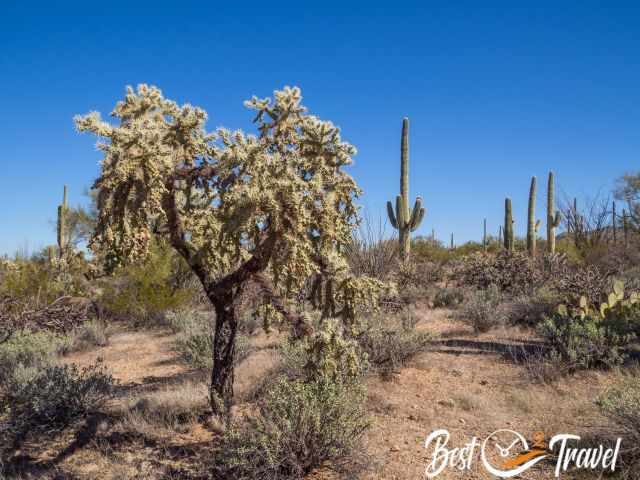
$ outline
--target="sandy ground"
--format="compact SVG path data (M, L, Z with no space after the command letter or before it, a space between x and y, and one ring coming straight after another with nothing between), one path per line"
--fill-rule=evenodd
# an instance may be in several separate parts
M421 310L418 327L434 333L436 337L429 350L414 357L404 368L385 379L376 375L369 378L368 404L372 425L366 436L359 460L366 467L356 475L363 479L422 479L432 453L424 448L425 438L434 430L446 429L451 433L450 446L463 446L475 436L481 441L497 429L512 429L531 439L534 432L542 430L548 438L557 433L586 434L604 423L593 401L611 382L616 375L591 372L551 385L533 384L522 367L508 355L532 339L515 329L498 331L478 336L452 318L447 310ZM86 442L78 445L78 435L63 437L45 448L38 444L25 447L25 453L36 448L39 452L36 464L42 465L55 459L55 471L69 476L54 477L87 479L153 478L159 466L174 473L163 478L186 478L194 472L190 467L216 437L205 420L193 424L189 431L154 440L109 430L112 426L96 425L97 431L105 430L99 440L90 436ZM207 382L183 364L172 350L173 335L162 332L116 332L106 347L67 356L64 361L87 365L100 357L120 384L120 395L109 407L115 409L122 408L121 403L133 395L158 389L183 389L186 382ZM261 333L254 338L256 351L238 366L236 376L236 394L240 404L250 398L252 387L263 378L276 363L273 347L279 338ZM485 471L476 455L469 470L461 471L448 467L437 479L495 479ZM536 467L516 478L527 479L553 478L549 466ZM349 478L352 474L339 474L323 468L309 476L314 479ZM561 478L579 478L569 473Z

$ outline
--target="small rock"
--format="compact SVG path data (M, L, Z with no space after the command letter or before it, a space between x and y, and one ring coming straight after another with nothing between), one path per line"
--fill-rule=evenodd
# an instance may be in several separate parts
M488 381L484 380L481 380L479 383L484 386L488 385Z
M463 425L467 424L466 423L466 421L462 418L459 419L459 423L461 423Z
M451 370L451 372L450 372L452 376L458 377L462 376L462 372L458 371L460 370Z
M449 399L445 400L441 400L437 402L439 405L450 408L454 408L455 406L455 404L453 400Z
M418 419L412 414L411 413L408 417L409 420L415 421Z
M390 451L394 452L398 452L400 451L400 447L396 446L398 445L393 445L390 449Z

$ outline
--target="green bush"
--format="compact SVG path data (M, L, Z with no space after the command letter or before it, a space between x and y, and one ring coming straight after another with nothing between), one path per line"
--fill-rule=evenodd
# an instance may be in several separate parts
M636 339L640 322L640 296L636 292L626 297L623 282L615 282L613 290L607 297L608 301L595 306L589 303L587 296L582 296L577 307L558 306L555 313L546 319L539 329L539 333L548 341L551 346L574 370L597 367L611 367L622 363L628 355L627 349L632 341Z
M75 365L46 366L33 378L23 383L12 381L5 397L5 401L8 406L6 421L2 427L3 434L14 442L22 440L26 435L48 434L58 432L89 413L98 409L111 394L114 384L113 378L107 374L101 365L92 365L81 370Z
M260 414L247 426L232 425L224 435L214 456L214 471L219 478L281 480L302 478L311 471L327 462L337 466L348 460L350 453L357 445L369 424L365 409L366 391L358 384L349 384L319 380L310 382L280 378L268 390L260 406Z
M623 438L623 444L627 446L622 453L622 460L623 464L622 477L631 479L636 478L635 474L640 470L640 386L637 376L637 372L606 392L596 401L602 412L614 423L610 433L615 437L619 436Z
M399 315L394 316L388 315L380 315L370 320L368 328L357 338L358 343L363 352L367 354L367 359L370 366L378 370L384 375L397 370L416 354L426 349L433 337L427 332L416 330L414 322L408 321Z
M142 262L124 267L117 271L115 276L105 285L101 303L107 313L119 317L131 318L138 322L145 323L159 323L167 310L175 310L188 304L195 294L188 288L182 288L180 283L176 277L176 257L170 248L162 245L154 245L146 259Z
M24 377L30 371L50 365L59 353L68 350L70 342L68 337L51 333L45 331L35 332L26 329L15 331L8 341L0 344L0 385L7 385L14 376L19 375Z
M103 322L98 320L90 320L85 322L72 333L68 350L71 351L84 351L96 347L103 347L109 344L109 340L108 339L109 333L107 325Z
M174 343L175 350L184 361L196 369L209 370L213 367L213 351L212 334L209 314L186 310L167 314L168 323L173 330L179 333ZM235 360L237 364L243 360L253 351L248 336L237 334L235 346Z
M468 298L460 310L458 315L461 320L473 327L475 332L486 332L495 327L505 324L508 318L505 308L502 304L503 300L503 296L498 287L491 284L488 288L472 292L468 296Z
M538 329L539 334L548 342L554 352L558 354L568 366L569 371L599 367L609 368L622 363L627 356L623 349L630 342L630 336L622 335L611 329L607 323L591 315L579 316L557 312L542 323Z
M435 296L433 303L434 307L439 308L455 308L459 306L464 300L464 294L461 288L452 287L450 288L443 288L438 291Z

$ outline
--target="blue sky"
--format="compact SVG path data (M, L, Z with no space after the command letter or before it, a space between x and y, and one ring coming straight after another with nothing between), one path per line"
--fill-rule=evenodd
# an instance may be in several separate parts
M573 197L610 189L616 177L640 166L640 5L636 2L345 2L108 2L2 5L0 30L0 255L27 246L32 251L56 240L52 226L64 183L69 183L71 204L86 202L83 193L97 175L99 157L93 137L75 133L71 117L94 109L108 114L128 84L148 83L158 85L169 98L198 105L209 111L209 127L251 128L251 115L241 104L252 95L265 96L285 85L299 85L310 110L342 127L344 138L359 147L352 174L365 192L362 203L373 216L384 215L385 202L398 193L400 128L403 115L411 119L411 197L421 193L428 211L418 234L434 231L444 240L453 232L457 241L480 238L484 217L495 232L502 220L504 196L513 197L516 233L523 234L530 175L539 176L538 218L544 218L544 186L548 169L556 170L558 187Z

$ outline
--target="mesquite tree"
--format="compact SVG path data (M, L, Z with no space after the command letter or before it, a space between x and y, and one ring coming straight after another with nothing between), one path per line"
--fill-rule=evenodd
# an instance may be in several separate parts
M216 414L228 413L233 397L235 339L239 317L237 310L242 292L251 281L257 283L273 308L302 336L311 329L300 315L292 312L282 294L300 287L307 278L321 271L341 271L346 264L341 252L348 243L357 220L357 208L354 201L360 192L353 179L342 168L351 163L356 148L341 140L339 128L306 112L299 88L287 88L274 92L275 100L252 98L244 104L256 112L257 136L220 128L214 134L205 131L206 111L188 104L180 106L164 98L160 89L140 84L136 92L129 86L124 101L119 101L111 115L120 121L114 124L104 122L96 112L75 119L78 130L91 132L107 140L98 146L104 153L100 175L93 186L98 192L98 223L90 245L95 250L107 249L126 261L144 257L153 235L165 236L198 277L216 313L213 347L213 366L210 391L212 408Z

